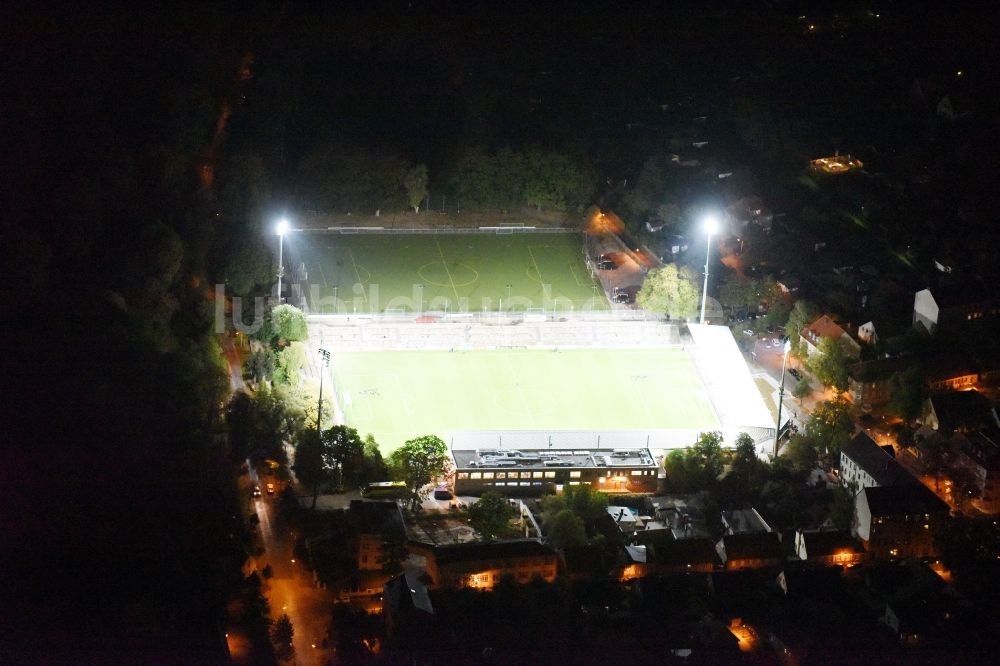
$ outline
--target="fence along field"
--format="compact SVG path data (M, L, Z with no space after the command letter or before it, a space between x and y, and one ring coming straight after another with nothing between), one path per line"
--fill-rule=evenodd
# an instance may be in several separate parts
M304 288L311 313L449 312L523 312L531 310L558 312L608 309L608 304L601 287L586 265L580 233L561 230L531 230L497 227L478 233L373 233L362 230L358 233L301 232L286 239L285 246L305 268L309 278Z

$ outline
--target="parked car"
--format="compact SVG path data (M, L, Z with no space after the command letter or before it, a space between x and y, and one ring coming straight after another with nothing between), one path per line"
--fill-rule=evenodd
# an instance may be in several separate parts
M743 334L747 336L753 336L755 332L751 329L743 329Z
M252 493L254 497L260 497L261 495L261 489L259 484L255 484L253 488L253 489Z
M275 488L274 483L267 483L266 486L266 491L268 495L274 495L275 491Z
M801 372L794 368L789 368L788 372L791 375L797 380L801 380L802 376Z
M445 501L453 499L453 495L448 489L444 488L438 488L433 491L433 496L435 500L440 500Z

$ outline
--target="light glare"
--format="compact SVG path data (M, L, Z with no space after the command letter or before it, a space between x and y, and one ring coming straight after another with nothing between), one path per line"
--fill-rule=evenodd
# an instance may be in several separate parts
M717 218L714 214L706 215L703 221L704 231L709 235L714 235L718 230L718 222Z
M277 227L277 235L282 236L287 232L288 228L288 221L285 217L279 220Z

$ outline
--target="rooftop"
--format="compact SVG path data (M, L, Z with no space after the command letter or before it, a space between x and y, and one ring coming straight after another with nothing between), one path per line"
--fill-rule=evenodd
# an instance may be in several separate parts
M802 531L802 537L805 543L807 556L811 558L816 557L823 557L845 552L858 553L863 552L863 548L859 541L846 530L823 530L819 531Z
M645 467L656 470L657 465L648 448L636 449L498 449L452 450L457 470L495 469L541 469L580 468Z
M814 342L821 338L830 338L836 340L840 340L845 333L844 329L834 322L829 316L824 314L806 327L802 332L803 336Z
M552 548L534 539L524 539L520 540L439 545L414 542L410 544L413 548L431 550L439 566L459 562L473 562L485 560L501 560L505 559L546 556L555 557L556 553Z
M724 535L722 539L726 560L761 559L783 559L784 553L778 533L748 533L744 534Z
M885 516L947 513L949 509L948 505L921 483L910 483L900 485L866 488L860 492L865 495L872 516Z
M864 432L859 432L842 450L842 456L851 460L859 467L868 473L879 486L889 486L899 484L919 484L918 480L914 477L893 458L888 455L876 442Z
M985 396L974 390L945 392L932 395L930 399L940 424L939 431L946 432L961 429L969 429L973 430L996 425L992 402Z

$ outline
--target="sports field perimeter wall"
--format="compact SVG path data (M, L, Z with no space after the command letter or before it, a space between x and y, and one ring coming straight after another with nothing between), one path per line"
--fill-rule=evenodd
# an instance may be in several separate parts
M497 318L493 315L445 319L441 321L423 322L417 320L395 321L388 317L361 318L330 315L311 315L307 317L310 334L310 344L346 351L363 351L389 349L400 350L415 350L586 347L618 348L676 346L681 342L677 326L663 321L622 321L616 318L602 319L573 318L562 321L528 321L524 319Z
M502 449L512 449L541 450L549 448L557 450L576 449L637 449L650 448L656 455L665 450L689 447L694 444L700 431L680 429L649 429L641 430L578 431L574 430L449 431L444 438L451 450Z

